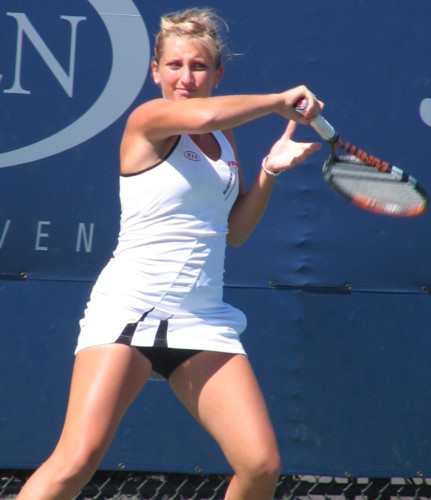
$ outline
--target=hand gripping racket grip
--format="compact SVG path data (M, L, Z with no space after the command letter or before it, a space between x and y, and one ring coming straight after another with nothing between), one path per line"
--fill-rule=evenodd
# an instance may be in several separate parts
M324 140L329 141L333 141L338 135L336 131L333 127L322 115L318 115L310 124L315 130ZM296 103L296 109L301 115L307 106L308 102L305 97Z

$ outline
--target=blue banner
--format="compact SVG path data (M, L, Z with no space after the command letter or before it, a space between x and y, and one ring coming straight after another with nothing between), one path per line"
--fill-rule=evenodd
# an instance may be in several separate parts
M34 467L50 452L61 426L79 320L93 281L113 252L119 227L118 172L119 143L128 114L138 103L158 96L158 90L148 76L153 43L161 14L185 7L174 1L140 2L129 0L3 0L0 9L0 96L2 123L0 130L0 333L2 340L0 467ZM410 220L376 216L347 203L325 183L320 171L330 151L326 146L303 165L279 176L268 209L256 231L241 249L228 249L225 278L227 299L245 311L249 320L244 342L259 374L280 441L285 472L337 474L402 475L431 472L429 416L430 408L428 333L430 321L431 257L430 212ZM343 0L277 0L238 2L215 0L211 4L228 23L232 61L227 62L219 94L279 92L304 82L326 103L324 114L345 138L409 172L431 193L431 31L431 3L427 0L359 0L354 3ZM182 423L189 417L180 413L176 424L170 416L181 411L164 383L150 386L130 412L103 466L186 471L202 466L207 472L227 470L223 458L197 425ZM239 128L235 133L247 185L252 183L269 148L286 126L275 114ZM297 140L319 140L312 128L297 127ZM190 442L203 443L194 450L187 448ZM192 5L207 6L209 2L197 1Z

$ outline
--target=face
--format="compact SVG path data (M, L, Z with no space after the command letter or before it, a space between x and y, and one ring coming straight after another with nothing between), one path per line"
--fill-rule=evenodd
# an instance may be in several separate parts
M160 84L163 97L173 100L177 100L198 97L207 97L211 95L212 88L216 86L221 78L223 71L221 66L217 68L213 57L205 45L201 42L179 37L173 37L165 40L162 55L158 63L153 61L152 66L153 78L156 84Z

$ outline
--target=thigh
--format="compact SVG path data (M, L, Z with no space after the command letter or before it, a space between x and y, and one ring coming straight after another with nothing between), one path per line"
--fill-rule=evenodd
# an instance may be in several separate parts
M175 393L195 417L217 441L231 465L237 470L244 464L264 456L277 455L278 451L276 441L264 399L247 356L210 352L202 352L187 361L172 374L169 381Z
M123 415L151 374L151 364L141 354L131 347L117 344L110 344L85 349L77 353L73 373L68 407L63 431L56 452L61 453L65 456L72 455L93 456L100 460L109 445Z

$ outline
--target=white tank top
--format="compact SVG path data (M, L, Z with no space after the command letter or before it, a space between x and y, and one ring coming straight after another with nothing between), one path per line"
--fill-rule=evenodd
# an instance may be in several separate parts
M139 288L144 288L152 305L169 313L179 308L192 311L219 305L222 298L225 246L227 231L227 218L238 193L238 171L233 150L223 133L216 131L215 136L221 147L221 158L214 162L204 154L188 136L180 136L179 140L167 158L155 167L134 175L122 176L120 180L120 195L122 211L120 232L118 246L114 254L116 259L126 261L141 277Z
M114 255L100 275L93 289L81 326L77 350L94 345L115 341L127 324L138 322L131 345L153 346L161 321L168 320L167 345L171 347L244 353L238 336L245 329L246 319L243 313L223 301L223 278L228 216L239 190L238 169L233 149L222 132L214 132L221 149L220 160L214 161L207 157L188 136L181 136L166 159L154 167L136 174L120 176L120 193L122 212L119 239ZM140 319L145 312L145 321Z

